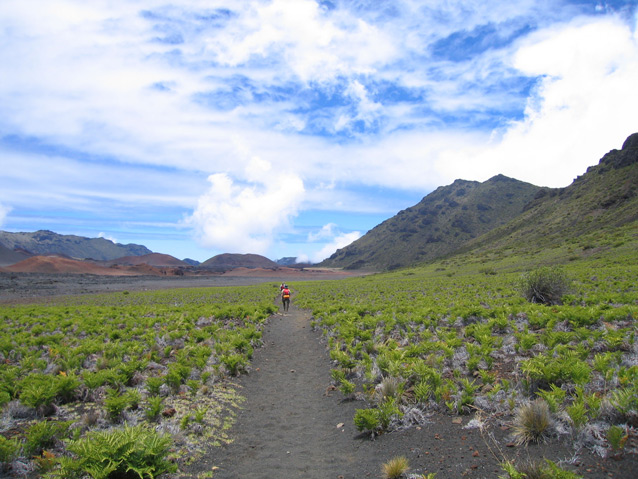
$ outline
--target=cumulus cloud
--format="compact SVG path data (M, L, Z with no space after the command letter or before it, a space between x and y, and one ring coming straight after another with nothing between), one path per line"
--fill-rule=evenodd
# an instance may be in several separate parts
M192 228L196 238L201 246L226 252L265 254L272 243L275 235L289 227L291 219L296 215L304 194L303 181L297 176L284 170L274 170L269 162L256 157L252 159L247 168L249 181L238 183L227 174L221 172L207 177L211 187L199 199L193 214L187 218L186 224Z
M636 129L635 116L638 106L638 98L634 92L638 79L638 44L636 35L628 25L614 18L580 20L540 31L524 40L513 56L513 66L526 75L540 79L528 99L523 120L511 122L505 129L493 132L491 140L463 145L454 151L445 151L439 159L438 169L453 177L454 171L465 171L470 178L483 179L501 173L542 186L565 186L611 149L620 147L624 139Z
M376 67L396 55L392 36L361 19L342 11L329 15L313 0L274 0L269 2L255 2L244 6L230 28L231 35L212 35L206 39L207 53L223 64L233 66L249 63L258 58L274 59L285 67L278 72L288 77L293 74L304 82L320 82L329 81L340 75L372 73Z
M327 258L340 249L352 243L361 237L361 233L357 231L346 233L339 231L338 226L332 222L323 226L318 232L308 234L308 241L312 243L325 243L323 247L319 250L310 255L303 255L298 257L297 262L305 262L318 263Z
M4 205L0 203L0 227L4 227L3 226L8 215L11 211L12 208L8 206Z

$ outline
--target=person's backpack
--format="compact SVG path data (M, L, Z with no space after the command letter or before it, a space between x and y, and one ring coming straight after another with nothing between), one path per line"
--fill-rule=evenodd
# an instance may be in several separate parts
M283 299L289 299L290 297L290 290L288 289L284 289L282 295Z

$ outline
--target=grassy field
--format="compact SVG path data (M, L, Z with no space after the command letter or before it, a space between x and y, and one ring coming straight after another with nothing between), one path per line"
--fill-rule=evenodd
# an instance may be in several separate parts
M429 266L352 279L294 284L296 305L313 311L313 325L323 331L333 362L332 380L344 396L363 400L353 420L358 429L372 435L388 430L419 425L431 411L453 415L472 415L479 427L497 416L510 419L518 444L565 436L603 456L626 453L638 426L638 348L636 340L638 309L638 268L634 233L630 229L602 243L585 239L525 255L512 251L455 257ZM78 296L48 303L0 307L4 330L0 342L0 401L3 413L0 447L0 466L20 477L98 477L156 477L169 472L179 474L179 467L201 456L204 444L224 443L241 397L229 379L247 369L254 349L261 345L262 325L274 311L275 284L249 287L190 289ZM560 300L548 305L529 302L521 292L530 274L544 266L565 281Z

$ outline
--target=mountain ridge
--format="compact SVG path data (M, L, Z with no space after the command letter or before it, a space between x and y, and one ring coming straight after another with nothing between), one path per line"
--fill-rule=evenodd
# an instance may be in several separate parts
M76 259L111 260L121 257L132 256L139 256L153 253L146 246L134 244L120 244L104 238L89 238L73 235L63 235L47 230L39 230L34 232L20 232L16 233L0 231L0 244L9 250L14 251L20 249L25 251L32 255L47 255L54 254L61 255Z
M447 255L466 242L477 237L494 228L506 223L521 213L525 207L543 188L502 175L497 175L483 182L456 179L452 184L438 188L423 198L419 203L400 212L374 228L350 245L339 250L320 265L328 267L343 267L350 269L390 270L438 258Z
M390 270L462 254L515 247L522 251L532 251L542 245L557 245L569 238L575 238L607 228L616 228L638 220L638 132L626 138L621 150L613 149L565 188L539 187L498 175L482 183L463 180L457 180L450 185L440 187L425 197L416 205L401 212L377 226L353 243L339 250L319 265L352 269ZM464 216L453 210L458 207L458 197L465 197L468 188L474 194ZM472 203L477 211L469 211Z

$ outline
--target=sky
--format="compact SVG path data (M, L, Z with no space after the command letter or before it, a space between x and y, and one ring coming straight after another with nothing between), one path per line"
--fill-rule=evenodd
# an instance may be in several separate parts
M0 2L0 229L14 232L43 230L145 245L153 251L203 261L219 253L255 253L274 259L289 257L317 263L433 191L458 179L485 181L498 173L540 186L565 187L638 129L638 1L498 0L171 0L7 0Z

